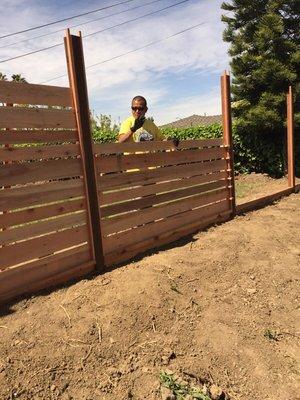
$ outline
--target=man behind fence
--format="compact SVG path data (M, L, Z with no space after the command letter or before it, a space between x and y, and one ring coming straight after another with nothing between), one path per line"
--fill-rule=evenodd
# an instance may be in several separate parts
M146 99L142 96L136 96L132 99L131 108L132 112L132 116L123 121L120 128L118 140L120 142L137 142L158 140L164 140L164 136L159 129L154 123L151 119L144 117L148 109Z

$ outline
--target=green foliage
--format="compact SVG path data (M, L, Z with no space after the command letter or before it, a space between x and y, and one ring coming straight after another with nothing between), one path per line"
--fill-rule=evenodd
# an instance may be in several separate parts
M92 136L94 141L103 143L110 142L116 142L118 137L119 125L113 122L110 115L106 115L100 114L100 116L95 116L91 115Z
M175 374L165 372L161 372L159 376L161 384L165 387L171 390L173 395L175 395L177 400L183 400L187 398L187 396L194 398L192 399L207 400L211 400L211 397L203 394L200 388L191 387L185 383L178 381L180 380L173 375Z
M234 146L235 173L249 173L254 172L267 173L271 176L278 177L282 176L284 172L284 164L283 143L275 140L270 134L266 133L261 134L260 132L249 135L241 131L238 123L234 122L232 127ZM203 139L218 138L222 137L222 128L221 124L215 123L215 124L184 128L165 128L161 130L167 138L176 138L180 140L195 139Z
M195 126L194 127L178 128L162 128L162 132L166 138L175 138L180 140L197 139L205 139L222 137L222 128L220 124L216 123L215 124Z

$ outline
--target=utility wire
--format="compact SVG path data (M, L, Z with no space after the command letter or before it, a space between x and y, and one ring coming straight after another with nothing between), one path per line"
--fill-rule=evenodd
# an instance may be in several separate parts
M140 5L121 11L97 18L81 23L69 26L68 28L71 29L79 26L83 26L94 22L125 13L149 5L162 1L163 0L155 0L150 2ZM0 45L0 49L14 46L18 44L24 43L40 38L52 35L53 34L61 32L65 30L65 28L61 29L60 29L46 33L29 38L25 39L15 42L1 46Z
M198 27L207 23L208 22L202 22L198 24L187 28L171 35L158 40L154 41L135 49L126 52L108 59L92 64L86 67L86 69L87 69L103 64L122 57L154 45L158 43L160 43L167 40L184 33ZM63 77L67 76L67 74L62 74L64 75L57 76L54 78L49 79L40 83L40 84L44 84Z
M34 27L19 31L4 35L0 37L0 39L13 36L18 34L27 32L38 29L56 24L62 22L77 18L83 16L87 15L100 11L115 7L119 5L125 4L134 1L132 0L127 0L107 6L103 7L87 12L79 14L73 16L58 20L45 24Z
M126 24L149 16L165 10L171 8L189 1L190 0L183 0L179 2L163 8L143 15L135 18L112 26L99 31L94 32L84 36L84 37L88 37L93 35L107 31L114 28L122 26ZM63 45L63 43L58 43L51 46L44 48L25 53L6 59L0 61L0 63L4 63L13 60L25 57L26 56L52 49Z

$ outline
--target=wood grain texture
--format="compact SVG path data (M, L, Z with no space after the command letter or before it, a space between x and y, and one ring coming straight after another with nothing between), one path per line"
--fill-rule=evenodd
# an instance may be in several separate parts
M143 171L138 171L103 175L98 176L99 187L103 190L116 189L124 187L139 185L151 184L172 179L187 177L191 177L197 175L222 171L227 169L226 160L219 160L217 161L213 161L201 162L188 165L182 165L159 168Z
M69 180L54 182L47 182L35 185L27 185L23 187L9 188L0 190L0 210L11 210L40 205L44 205L51 202L61 201L72 198L82 197L84 193L83 183L82 179L69 179Z
M78 212L70 214L61 216L54 218L53 216L51 219L23 225L10 229L6 229L0 232L0 246L4 244L8 244L14 242L21 241L53 232L72 227L81 225L86 224L87 220L86 212Z
M106 253L113 251L118 251L123 248L124 250L127 246L136 244L155 237L167 232L175 231L176 229L184 227L192 223L198 223L200 226L203 219L215 217L225 212L230 211L230 203L228 199L225 199L216 203L209 204L197 209L170 216L158 221L134 228L125 232L121 232L112 236L107 237L104 241Z
M11 186L19 184L31 183L35 182L44 181L51 179L67 178L73 176L79 176L83 174L81 160L79 159L61 159L59 160L53 160L29 163L31 162L26 162L18 164L13 164L1 166L0 171L0 181L3 186Z
M153 184L134 187L117 191L105 192L99 192L99 201L102 206L117 202L120 202L160 193L178 189L182 188L186 188L194 185L216 181L221 180L227 178L227 174L226 170L221 172L217 172L212 174L208 174L191 177L185 177L181 179L172 178L173 180L155 183Z
M101 212L102 217L112 216L116 214L119 214L131 211L135 211L139 209L144 209L148 207L155 206L160 204L169 202L171 205L173 201L181 199L200 194L227 186L226 180L219 180L221 181L212 182L208 183L181 189L165 193L157 194L152 195L129 201L109 206L103 208Z
M95 263L90 264L91 256L90 251L87 244L37 260L19 267L7 269L0 274L0 305L19 296L27 294L33 293L39 290L63 283L71 279L75 279L88 273L95 268Z
M41 160L53 158L61 158L72 157L80 155L80 149L78 144L59 144L61 145L45 146L36 146L24 148L8 147L10 148L0 148L0 162L20 161L37 160Z
M83 210L86 208L86 204L85 199L81 198L82 199L65 201L54 204L43 206L36 207L32 207L19 211L11 212L4 214L0 215L0 228L9 227L16 225L24 224L30 222L57 216L77 211Z
M94 154L115 154L127 152L143 152L156 151L181 149L197 148L212 147L220 147L223 143L222 139L206 139L204 140L185 140L179 143L178 147L174 146L174 145L172 140L162 141L141 142L137 143L100 143L94 143Z
M0 270L3 270L7 268L18 264L51 254L57 251L81 244L82 243L88 241L88 233L86 225L70 229L64 231L47 235L4 247L2 247L1 251Z
M221 148L210 148L208 149L203 149L163 152L152 154L152 153L128 155L121 155L123 154L108 156L99 156L96 160L97 173L120 172L135 168L142 169L153 167L157 167L184 164L208 160L214 160L224 158L226 157L225 149Z
M10 82L2 80L0 82L0 102L16 104L45 105L57 106L72 107L71 92L69 88L63 87L44 85L33 84L17 82Z
M78 141L78 132L75 130L46 130L18 131L14 131L0 131L0 144L13 144L36 143L48 143L71 142Z
M41 129L52 128L56 128L75 129L76 127L74 111L70 110L51 110L40 108L5 107L0 107L0 128L37 128Z
M229 189L219 189L215 191L203 194L197 195L187 199L181 199L173 203L158 206L115 217L106 219L101 222L103 235L106 235L122 231L128 229L163 218L190 210L194 208L203 206L221 200L229 198Z

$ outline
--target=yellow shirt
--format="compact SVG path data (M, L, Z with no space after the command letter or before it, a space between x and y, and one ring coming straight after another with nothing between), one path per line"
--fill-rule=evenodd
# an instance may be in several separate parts
M163 140L164 138L163 134L161 132L151 119L146 119L142 127L132 134L128 141L135 142L154 140L156 141ZM134 126L135 118L131 116L122 122L119 133L119 136L125 133L128 133L130 129Z

